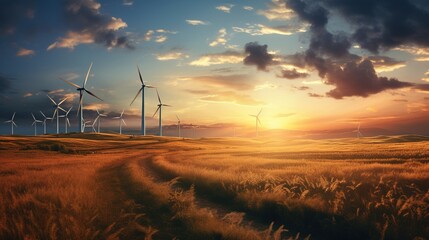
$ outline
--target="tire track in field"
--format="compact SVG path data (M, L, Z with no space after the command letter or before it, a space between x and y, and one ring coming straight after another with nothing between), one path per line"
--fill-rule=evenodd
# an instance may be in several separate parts
M269 228L269 224L264 223L248 214L248 213L242 211L242 209L236 209L232 206L225 205L225 203L216 202L211 200L210 197L206 196L195 188L195 203L198 208L202 208L207 209L218 219L222 219L228 214L233 212L240 213L244 213L244 215L241 223L246 226L250 227L258 231L263 231ZM178 182L172 186L173 190L178 191L187 191L191 188L192 184L183 182L180 181L180 176L171 176L164 175L157 170L154 166L155 164L153 158L153 156L147 158L139 160L138 163L141 168L145 170L148 175L153 178L154 181L158 183L165 183L169 182L175 178L179 177ZM157 156L165 156L165 152L164 154L157 154Z

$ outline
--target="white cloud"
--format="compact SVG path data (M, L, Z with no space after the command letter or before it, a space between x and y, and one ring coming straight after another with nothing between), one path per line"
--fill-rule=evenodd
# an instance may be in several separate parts
M193 20L186 20L187 23L191 25L207 25L210 23L205 21L192 19Z
M252 35L252 36L265 35L275 34L282 35L291 35L297 32L305 32L306 30L306 25L285 25L273 27L268 26L261 24L247 24L247 26L243 28L239 27L232 27L233 31L242 33L246 33Z
M179 51L172 51L162 54L155 54L157 60L162 61L175 60L179 59L188 58L189 56Z
M35 55L35 51L33 50L22 48L20 48L16 54L16 56L26 56Z
M242 63L243 61L244 55L241 53L233 51L227 51L223 53L213 54L206 54L195 60L190 63L191 66L207 66L223 64L231 64Z
M226 38L227 32L225 28L223 28L218 31L218 35L216 39L216 40L213 41L208 45L212 47L219 45L225 45L227 43L227 39Z
M226 5L221 5L216 7L216 9L222 11L226 13L230 13L231 10L234 5L232 4L224 4Z
M245 10L250 11L254 10L254 8L250 6L243 6L244 11Z
M295 15L292 9L288 8L284 0L272 0L272 2L268 4L268 8L264 10L258 10L257 13L265 17L270 20L288 20L294 17Z

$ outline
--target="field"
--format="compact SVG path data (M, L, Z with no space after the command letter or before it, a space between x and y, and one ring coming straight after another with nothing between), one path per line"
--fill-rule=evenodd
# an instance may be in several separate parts
M369 239L429 239L429 138L421 136L404 136L322 140L294 139L250 139L232 138L186 139L159 137L138 137L103 134L69 134L57 136L21 137L0 136L0 239Z

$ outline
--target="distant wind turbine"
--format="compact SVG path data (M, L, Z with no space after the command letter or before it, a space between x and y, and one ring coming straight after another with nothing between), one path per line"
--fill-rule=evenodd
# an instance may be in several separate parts
M97 116L95 120L94 121L94 125L97 121L98 129L98 133L100 133L101 118L99 117L107 117L107 115L105 114L101 114L97 108L96 110L98 115Z
M181 123L180 119L176 114L176 117L178 121L177 123L178 127L177 126L178 130L178 137L181 137Z
M17 127L16 122L15 124L14 119L16 112L14 112L12 118L10 120L3 122L6 123L11 123L11 135L14 135L14 126Z
M256 125L256 137L258 137L258 125L262 126L261 125L261 123L259 117L262 111L262 108L257 115L251 115L249 116L255 117Z
M83 108L83 93L85 92L98 99L102 101L104 101L103 100L85 88L93 62L90 65L84 81L83 86L80 86L74 83L67 80L63 79L62 80L71 85L77 88L77 92L78 90L80 94L78 112L77 110L79 121L79 132L84 132L84 127Z
M59 134L59 110L61 110L65 112L67 111L60 107L60 105L68 98L65 98L58 103L58 105L48 94L47 96L53 103L55 108L52 119L56 117L55 116L56 114L57 124L57 134Z
M60 117L64 117L65 119L65 133L68 133L68 126L70 126L71 125L69 120L68 115L70 112L72 108L71 106L70 108L64 115L58 116Z
M34 120L32 124L33 127L33 124L35 129L34 136L37 136L37 123L42 123L42 121L36 119L33 113L31 113L32 116Z
M141 84L141 87L137 93L135 97L132 101L130 105L131 106L133 102L134 102L141 92L142 98L142 108L141 115L142 113L141 120L141 133L142 135L146 135L145 120L145 93L144 88L154 88L154 87L149 85L145 85L144 81L143 81L138 65L137 67Z
M88 125L92 122L88 120L89 121L84 121L83 126L84 130L86 128L92 128L94 133L95 132L96 132L94 127L95 121L90 125Z
M352 131L352 132L356 132L357 136L357 138L363 137L363 135L360 130L360 128L361 124L359 122L357 129Z
M159 136L162 136L162 107L164 106L171 107L171 105L165 104L163 104L160 97L157 88L156 90L159 104L157 105L158 107L156 111L153 115L152 117L154 117L159 110Z
M41 111L40 112L44 118L43 122L44 130L44 134L46 134L46 120L52 120L52 118L48 117Z
M126 124L123 118L124 110L123 110L119 117L113 117L113 119L119 119L119 129L121 135L122 133L122 122L125 126Z

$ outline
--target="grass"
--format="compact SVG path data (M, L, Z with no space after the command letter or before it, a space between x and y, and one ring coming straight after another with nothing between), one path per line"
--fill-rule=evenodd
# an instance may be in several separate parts
M204 139L198 140L170 138L117 136L112 134L68 134L57 136L29 137L0 137L0 226L0 239L231 239L425 239L429 237L429 138L422 136L402 136L355 139L310 140L306 139ZM26 151L18 151L25 146Z

